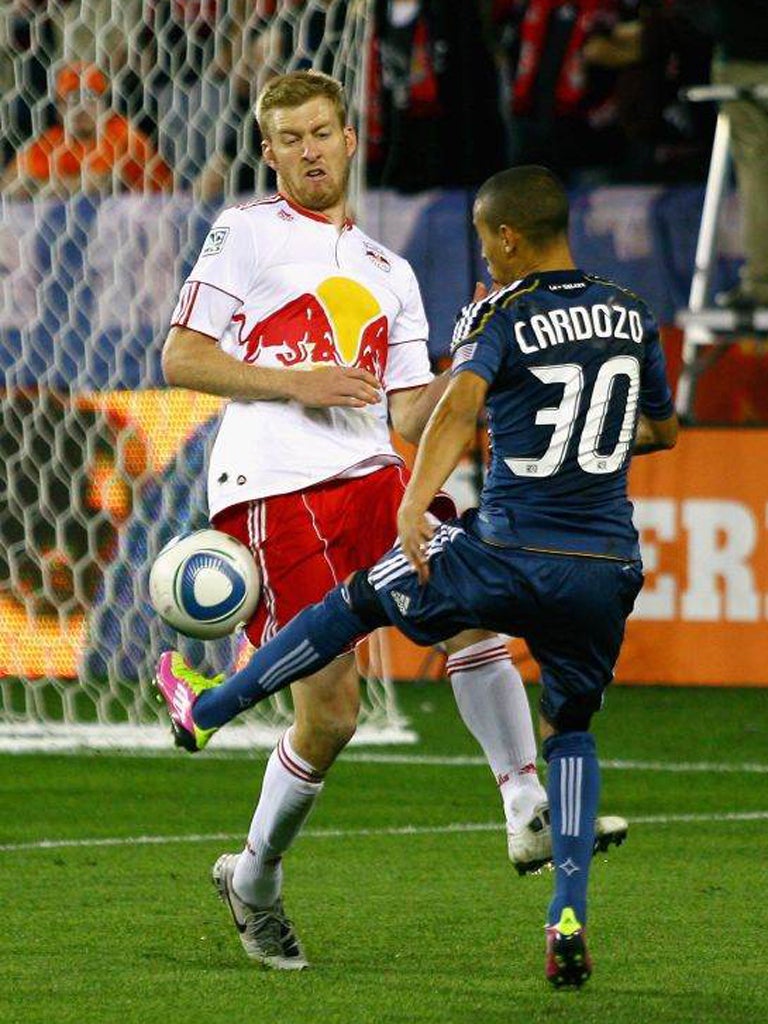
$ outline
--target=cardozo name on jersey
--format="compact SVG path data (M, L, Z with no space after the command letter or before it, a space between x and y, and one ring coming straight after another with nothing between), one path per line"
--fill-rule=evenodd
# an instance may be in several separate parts
M545 313L534 314L530 319L517 321L514 326L515 339L524 354L533 354L539 350L569 342L585 341L594 338L614 338L618 340L630 340L638 344L642 343L643 335L642 321L639 313L617 304L596 303L589 306L580 305L553 309Z

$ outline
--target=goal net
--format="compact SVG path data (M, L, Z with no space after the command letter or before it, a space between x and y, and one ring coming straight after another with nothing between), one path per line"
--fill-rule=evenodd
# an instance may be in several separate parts
M175 646L206 673L225 671L248 655L238 637L207 643L180 638L157 618L148 602L148 571L157 552L176 533L206 525L205 464L222 403L217 398L164 388L159 358L173 303L218 209L239 193L263 193L273 187L261 162L252 108L258 89L271 75L296 68L320 67L345 81L353 119L364 133L367 0L271 0L183 3L172 0L82 1L7 4L0 15L2 174L2 223L0 227L0 363L3 393L0 436L0 747L168 746L168 732L150 692L154 665L160 651ZM391 684L370 676L358 738L390 742L412 739L395 706ZM218 737L218 747L270 744L291 716L289 701L276 699ZM90 130L100 141L86 158L78 147ZM377 649L370 661L374 669L387 661Z

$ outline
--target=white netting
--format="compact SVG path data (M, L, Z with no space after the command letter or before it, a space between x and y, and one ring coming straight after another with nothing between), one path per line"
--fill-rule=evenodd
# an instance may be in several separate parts
M3 219L0 228L0 368L4 386L0 438L0 717L4 734L61 744L62 727L84 745L111 742L94 736L95 725L157 722L149 686L157 653L179 641L153 614L147 599L147 576L154 555L173 534L205 525L205 462L221 402L208 396L164 390L159 356L171 308L218 207L236 192L269 189L250 109L263 82L278 71L315 65L345 81L354 121L361 122L367 0L198 0L94 0L87 2L19 0L0 12ZM228 669L240 652L235 639L214 643L182 641L181 649L207 672ZM390 688L370 685L365 720L376 728L400 727ZM286 701L275 701L256 724L280 727L289 713ZM232 743L241 744L245 734L232 729Z

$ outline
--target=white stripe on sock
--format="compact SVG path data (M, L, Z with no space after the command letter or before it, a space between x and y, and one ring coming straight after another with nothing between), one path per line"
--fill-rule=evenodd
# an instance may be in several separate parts
M290 650L271 666L263 675L259 681L261 686L266 689L269 689L269 684L275 675L280 675L285 667L290 668L295 661L301 661L303 664L307 657L311 658L315 654L314 649L308 639L304 639L298 646Z
M272 693L281 688L282 684L288 679L292 681L302 678L305 669L309 668L315 661L315 655L313 651L310 651L286 665L277 673L271 673L269 681L267 685L261 684L268 693Z
M265 688L269 694L277 690L282 688L287 679L290 684L304 677L304 671L310 668L315 661L315 654L311 651L302 657L288 665L277 675L270 678L269 685Z
M561 775L560 784L561 822L561 835L567 835L567 823L566 819L567 809L567 759L562 759L560 766L560 771Z

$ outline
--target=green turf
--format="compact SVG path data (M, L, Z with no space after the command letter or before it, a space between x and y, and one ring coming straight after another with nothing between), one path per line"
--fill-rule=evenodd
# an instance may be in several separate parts
M506 860L502 829L461 833L381 834L386 829L500 821L497 794L484 766L375 764L359 761L360 748L334 769L308 831L287 860L286 898L315 968L300 975L266 973L248 963L207 878L211 862L247 827L264 757L124 757L8 756L0 758L0 844L63 840L183 837L157 844L0 849L0 972L0 1020L5 1024L174 1024L178 1021L268 1024L475 1024L557 1022L572 1024L701 1024L768 1020L768 944L761 926L768 869L767 821L634 822L628 844L596 863L592 875L590 933L596 975L582 992L551 992L542 978L543 917L552 881L547 874L519 880ZM616 689L597 725L603 758L672 763L768 763L768 691ZM657 771L605 769L602 808L635 817L768 811L768 773ZM445 684L403 687L399 699L423 738L408 754L475 754L474 741L462 731Z

